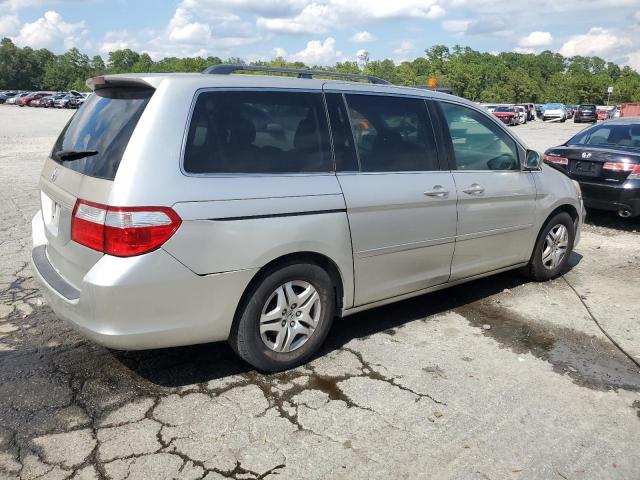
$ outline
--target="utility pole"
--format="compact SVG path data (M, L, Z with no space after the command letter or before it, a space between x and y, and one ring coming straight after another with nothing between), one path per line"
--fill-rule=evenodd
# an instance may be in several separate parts
M611 93L613 92L613 87L611 86L610 85L607 89L608 95L607 102L607 106L609 105Z

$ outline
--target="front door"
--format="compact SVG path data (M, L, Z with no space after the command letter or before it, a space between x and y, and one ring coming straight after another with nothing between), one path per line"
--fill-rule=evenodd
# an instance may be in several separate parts
M533 228L535 209L535 185L530 173L522 170L518 145L502 128L484 114L468 107L441 101L441 107L451 138L451 145L454 158L453 173L458 195L458 227L455 251L452 264L451 281L460 279L514 265L528 260L531 253L528 249Z

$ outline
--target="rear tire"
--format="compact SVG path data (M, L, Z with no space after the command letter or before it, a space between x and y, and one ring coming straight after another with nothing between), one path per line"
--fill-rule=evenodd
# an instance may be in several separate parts
M294 368L305 363L317 352L326 339L334 318L336 302L334 285L328 273L322 268L314 264L296 263L282 266L267 273L251 289L247 294L232 327L229 342L234 351L243 359L257 369L268 372L274 372Z
M574 223L572 218L567 212L560 212L548 220L539 235L535 245L533 253L528 265L523 268L522 273L528 277L535 281L544 281L552 279L560 275L566 266L573 249L575 237Z

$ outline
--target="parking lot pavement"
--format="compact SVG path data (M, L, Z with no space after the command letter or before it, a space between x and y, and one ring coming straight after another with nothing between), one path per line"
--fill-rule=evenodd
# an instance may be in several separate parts
M323 354L305 367L277 375L261 375L240 362L224 343L140 352L116 352L94 345L57 320L38 293L28 262L30 251L30 220L38 207L37 181L41 165L70 112L0 106L0 467L0 478L222 479L284 478L585 479L640 479L640 376L637 366L610 342L597 326L594 319L634 358L640 361L640 261L639 222L622 222L600 213L586 227L566 277L545 283L528 283L515 273L503 274L336 321ZM515 132L539 150L565 141L580 125L536 123L515 127Z

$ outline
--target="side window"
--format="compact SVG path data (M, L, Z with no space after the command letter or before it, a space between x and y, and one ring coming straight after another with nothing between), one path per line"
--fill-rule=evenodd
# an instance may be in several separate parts
M351 125L360 159L361 171L368 172L401 171L425 171L438 169L435 141L425 102L420 99L402 97L350 94L346 96L348 105Z
M497 125L481 113L469 108L444 102L439 102L448 125L454 151L457 170L520 170L520 165L518 158L516 143Z
M328 128L321 93L239 91L235 92L206 92L199 95L195 105L187 137L184 158L184 170L189 173L285 173L328 172L332 170L329 152Z
M336 171L359 171L357 156L348 116L342 94L336 93L327 93L325 95L331 128L336 167Z

